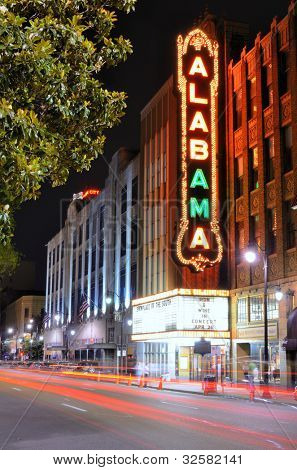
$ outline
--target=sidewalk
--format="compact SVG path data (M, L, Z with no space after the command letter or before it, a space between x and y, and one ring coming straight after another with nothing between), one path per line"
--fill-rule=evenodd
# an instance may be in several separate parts
M279 386L274 384L268 387L271 395L270 399L262 399L263 390L260 385L255 385L255 400L266 401L274 403L283 403L283 404L295 406L297 411L297 400L294 399L293 393L293 389L288 390ZM241 384L225 385L217 384L217 392L209 392L208 396L219 396L231 398L237 398L249 400L249 388L247 384ZM202 386L202 382L193 382L173 381L167 382L163 381L163 390L168 390L186 393L190 393L203 395L204 393ZM159 382L155 380L152 382L148 380L148 387L153 388L158 388Z

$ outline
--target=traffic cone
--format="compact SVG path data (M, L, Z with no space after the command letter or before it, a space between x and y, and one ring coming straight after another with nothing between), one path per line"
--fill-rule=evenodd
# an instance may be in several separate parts
M144 385L144 379L143 375L140 376L139 387L141 387L141 389Z
M131 373L130 373L127 383L128 386L131 386L132 382L132 378Z
M163 378L161 375L160 378L158 386L158 390L162 390L163 388Z

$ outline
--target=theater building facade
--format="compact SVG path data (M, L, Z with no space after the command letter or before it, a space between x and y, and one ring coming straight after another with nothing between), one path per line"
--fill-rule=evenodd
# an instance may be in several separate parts
M241 380L251 359L256 365L257 379L262 379L264 342L263 305L264 286L262 252L268 254L268 323L270 366L270 377L283 382L289 381L296 362L296 353L286 350L287 321L295 305L297 273L295 199L297 192L297 136L296 5L292 2L285 18L280 21L274 18L269 34L256 36L253 48L246 49L247 30L244 24L219 21L208 14L198 26L176 38L176 71L141 112L141 140L140 163L143 173L140 198L143 204L141 221L144 243L140 249L138 297L133 302L133 327L132 340L136 343L137 359L149 366L151 374L169 373L172 377L199 378L202 370L215 374L219 380L227 376ZM202 337L211 342L211 353L202 359L195 351L195 345ZM252 243L260 253L255 264L249 265L244 259L244 252ZM277 300L276 292L282 292L284 298Z

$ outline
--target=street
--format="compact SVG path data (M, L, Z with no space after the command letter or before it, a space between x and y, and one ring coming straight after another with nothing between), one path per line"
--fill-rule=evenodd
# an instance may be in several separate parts
M56 376L49 372L6 369L0 369L0 449L55 449L59 450L104 449L203 449L207 450L218 449L297 449L297 407L212 396L206 396L145 388L103 382L97 383L84 378L80 379Z

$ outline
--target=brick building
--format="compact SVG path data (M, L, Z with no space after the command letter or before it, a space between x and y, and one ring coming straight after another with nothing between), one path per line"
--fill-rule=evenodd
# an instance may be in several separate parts
M296 212L292 208L292 202L297 191L297 100L296 5L293 1L289 7L288 15L280 21L273 19L269 33L264 36L258 33L253 49L243 48L239 62L231 61L228 68L228 168L229 206L229 263L231 306L231 334L233 341L234 374L241 378L243 373L245 357L252 356L257 362L261 373L263 353L263 265L261 252L268 254L268 312L269 326L270 368L287 372L287 359L289 364L288 372L293 372L294 353L282 349L282 343L287 334L287 319L295 304L297 283ZM258 261L251 266L242 258L243 251L250 244L259 245ZM281 290L285 297L278 303L275 299L275 289Z

